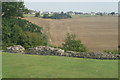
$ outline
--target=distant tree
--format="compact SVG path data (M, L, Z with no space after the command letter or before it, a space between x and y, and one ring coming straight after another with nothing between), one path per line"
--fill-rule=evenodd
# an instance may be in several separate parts
M62 14L64 14L63 10L61 13Z
M23 14L25 10L24 2L2 2L2 16L5 17L23 17Z
M61 44L63 45L63 49L66 51L71 51L82 52L86 52L87 50L81 42L80 40L76 40L75 37L77 37L73 34L68 33L66 38L65 39L65 43Z
M109 13L113 16L114 14L115 16L115 12L114 12Z
M72 17L68 14L61 12L60 14L58 13L53 14L51 17L53 19L63 19L70 18Z
M40 17L40 13L38 11L36 14L35 12L35 17Z
M29 11L26 7L24 10L24 14L28 14L30 11L30 9Z
M45 14L44 13L43 18L50 18L49 14Z
M100 13L100 16L103 16L103 13Z

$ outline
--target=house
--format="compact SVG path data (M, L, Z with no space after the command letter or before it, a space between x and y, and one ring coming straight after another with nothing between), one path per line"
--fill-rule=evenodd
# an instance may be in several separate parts
M96 13L95 12L91 12L90 15L96 15Z

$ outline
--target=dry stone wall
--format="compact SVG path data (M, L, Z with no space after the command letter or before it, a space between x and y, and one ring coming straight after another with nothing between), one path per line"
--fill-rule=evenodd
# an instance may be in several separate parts
M15 53L23 53L21 54L25 53L25 48L20 45L16 45L8 47L7 48L6 52Z
M61 56L72 57L85 58L100 59L120 59L120 55L118 54L105 53L101 53L97 52L98 53L88 52L80 52L66 51L66 52L63 50L58 48L54 48L46 46L40 46L32 48L30 48L25 51L25 48L21 47L23 46L17 45L13 45L15 46L11 46L7 48L7 52L14 53L23 53L27 54L40 55L46 55Z

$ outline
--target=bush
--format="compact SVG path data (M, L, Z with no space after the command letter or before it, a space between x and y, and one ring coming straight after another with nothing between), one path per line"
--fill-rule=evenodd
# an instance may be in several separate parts
M40 13L38 11L36 14L35 12L35 17L40 17Z
M120 50L104 50L104 52L109 53L116 54L120 54Z
M71 16L67 14L63 13L59 14L58 13L54 14L50 17L53 19L62 19L71 18Z
M84 46L81 42L80 40L75 40L75 38L76 36L72 34L69 34L68 32L66 39L65 38L65 43L61 44L63 45L63 49L66 51L71 51L82 52L86 52L87 50L85 46L84 48Z
M48 15L50 14L44 14L42 18L52 18Z
M46 18L57 19L62 19L73 18L71 16L65 13L61 12L62 13L54 13L53 15L45 14L44 14L42 18Z
M1 19L3 20L2 23L2 27L3 31L1 32L3 32L2 37L3 45L3 49L4 49L9 46L16 45L21 45L26 48L33 47L40 45L47 45L47 36L41 32L41 27L40 27L25 20L14 18L10 18L8 19L6 18Z

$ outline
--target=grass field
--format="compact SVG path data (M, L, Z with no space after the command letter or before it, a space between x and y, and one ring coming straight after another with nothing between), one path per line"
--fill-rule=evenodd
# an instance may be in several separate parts
M2 55L3 61L2 66L3 64L3 78L117 78L118 76L118 61L116 60L98 60L92 59L74 58L67 57L53 56L47 56L35 55L19 54L3 53Z
M96 17L100 15L86 15L80 14L82 15L72 15L70 16L74 19L75 18L76 19L84 17Z
M23 14L24 17L34 17L36 15L34 14Z
M100 51L116 49L118 48L118 18L114 16L93 16L89 17L83 17L68 19L46 19L31 17L29 17L23 18L29 21L42 27L43 27L43 31L48 35L50 43L54 45L61 46L65 38L66 34L67 33L71 33L76 35L77 37L77 39L81 40L84 45L91 51L97 52Z

